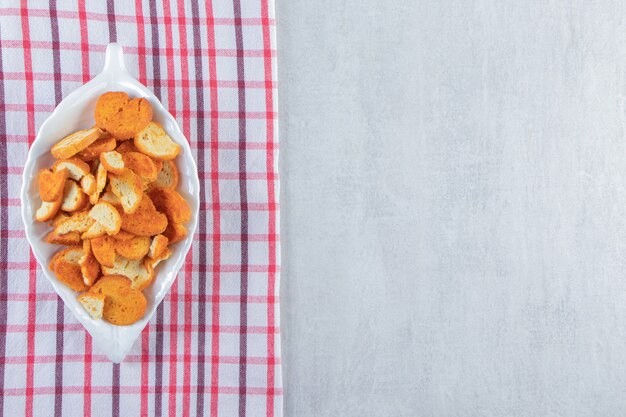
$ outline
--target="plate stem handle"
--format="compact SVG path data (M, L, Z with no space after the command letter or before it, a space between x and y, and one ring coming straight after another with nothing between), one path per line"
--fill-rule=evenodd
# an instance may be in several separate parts
M106 51L105 62L103 72L112 74L115 73L123 73L127 72L127 70L124 62L123 49L121 46L116 43L108 43Z

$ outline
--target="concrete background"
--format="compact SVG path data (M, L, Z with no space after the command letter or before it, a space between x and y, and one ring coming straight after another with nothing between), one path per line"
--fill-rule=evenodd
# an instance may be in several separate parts
M281 205L283 264L281 295L286 416L624 416L626 412L626 155L624 92L626 45L624 2L617 1L485 1L277 0L282 200Z

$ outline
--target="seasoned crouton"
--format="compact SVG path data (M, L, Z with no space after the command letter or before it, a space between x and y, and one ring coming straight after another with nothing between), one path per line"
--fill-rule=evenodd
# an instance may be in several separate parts
M101 131L96 127L90 129L77 131L67 136L57 143L51 148L51 152L54 157L58 159L65 159L70 158L90 145L100 137Z

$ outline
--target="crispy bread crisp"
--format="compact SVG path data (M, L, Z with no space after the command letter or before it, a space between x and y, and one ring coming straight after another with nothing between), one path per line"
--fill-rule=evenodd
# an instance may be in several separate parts
M87 210L74 213L69 217L60 221L55 227L56 234L63 235L73 232L81 233L86 231L96 222L88 216L89 212Z
M121 201L112 191L108 190L108 186L107 189L100 197L99 201L109 203L117 207L121 208L122 206Z
M137 174L143 181L148 183L156 180L158 175L157 167L153 160L148 156L139 152L126 152L123 156L125 166Z
M127 241L132 240L135 236L134 234L127 232L123 230L119 230L121 231L112 236L115 240L120 241Z
M55 172L48 169L42 169L39 173L38 178L39 194L42 201L47 202L53 202L58 200L62 196L66 179L69 173L67 169L61 169Z
M109 235L105 235L91 240L91 248L98 262L103 266L109 267L113 267L114 265L116 255L115 248L115 241Z
M129 152L139 152L139 151L135 146L133 142L134 141L123 141L117 146L116 151L122 154Z
M119 232L121 225L121 218L117 209L110 203L100 201L91 209L89 216L94 219L98 223L102 225L108 235L113 235Z
M161 234L154 236L150 245L148 255L151 258L156 258L166 249L169 242L168 238Z
M115 149L117 145L117 141L110 134L105 132L101 137L89 146L76 155L85 162L89 162L98 159L100 154L104 152L111 151Z
M90 129L77 131L67 136L57 143L51 148L51 152L54 157L58 159L65 159L70 158L93 143L98 139L101 133L97 127L95 127Z
M162 161L162 167L157 176L156 180L150 185L150 189L153 188L167 188L174 189L177 187L179 180L179 173L175 164L174 161Z
M107 171L111 172L117 175L119 175L123 173L125 167L124 160L121 154L114 150L110 151L101 153L99 158L101 163Z
M89 314L92 318L97 320L102 318L103 314L104 307L106 295L101 293L85 292L77 297L77 299L81 305Z
M50 263L50 268L56 275L57 279L75 291L84 291L88 287L84 284L80 266L78 262L83 255L83 251L81 247L72 247L61 251L56 254L55 255Z
M181 147L173 141L169 135L165 132L160 124L156 122L150 122L139 132L134 136L134 143L139 151L151 157L162 160L172 160L179 154Z
M96 221L90 227L90 228L81 235L81 239L85 240L86 239L94 239L98 237L100 237L106 234L106 230L104 226Z
M108 121L123 109L126 104L131 100L126 92L108 92L99 96L95 106L94 116L97 126L106 131L106 125Z
M139 236L153 236L162 233L166 228L168 223L167 218L164 214L157 211L149 196L144 194L135 213L121 213L122 221L121 229Z
M158 211L162 212L167 215L169 220L174 223L184 223L190 220L191 216L191 211L186 201L179 193L172 189L168 188L155 188L148 193Z
M135 289L142 290L149 285L154 277L154 270L149 262L145 262L143 259L135 260L128 259L121 256L117 256L115 262L114 267L110 268L108 267L103 267L103 272L108 275L121 275L127 277L131 282L131 287Z
M64 187L63 202L62 200L61 210L68 212L74 212L80 210L84 208L88 202L88 198L81 188L76 182L71 180L67 180Z
M72 158L68 159L60 160L54 163L52 167L53 171L59 171L65 169L68 171L68 178L78 182L86 175L90 173L90 166L86 163L78 158Z
M186 227L182 224L176 223L172 223L170 222L167 227L163 234L165 236L168 238L170 244L176 243L182 240L186 237L187 233Z
M165 248L163 252L157 256L155 257L151 257L147 258L150 264L153 268L156 268L160 262L167 259L171 256L172 252L169 248Z
M142 292L131 287L131 282L128 278L118 275L111 275L100 278L90 289L90 293L104 294L106 297L103 312L103 319L115 325L129 325L141 319L145 313L147 305L147 301Z
M48 233L45 239L47 243L61 245L70 246L81 245L81 238L79 233L75 232L71 232L63 235L59 235L56 229L54 229Z
M142 130L152 119L152 109L148 100L144 98L135 98L126 103L121 110L114 115L108 118L104 125L104 129L114 137L119 140L124 140L129 139Z
M148 252L150 248L150 238L146 236L136 236L131 239L126 241L116 240L115 249L119 255L128 259L135 260L139 260L145 257Z
M96 189L96 181L94 176L91 173L86 175L80 180L80 184L82 189L84 193L90 196L95 193Z
M51 202L43 202L39 209L37 210L35 215L35 219L40 222L45 222L50 220L56 215L58 211L61 206L63 199L62 195L57 201Z
M83 255L78 262L80 266L84 284L90 286L96 281L100 273L100 266L95 257L91 249L90 240L83 240Z
M113 193L120 199L124 213L134 213L137 209L142 198L142 183L139 177L130 169L125 169L121 175L110 175L109 179Z
M102 164L97 160L96 177L96 188L95 192L90 195L90 203L94 205L98 202L99 198L107 183L107 171L103 164Z

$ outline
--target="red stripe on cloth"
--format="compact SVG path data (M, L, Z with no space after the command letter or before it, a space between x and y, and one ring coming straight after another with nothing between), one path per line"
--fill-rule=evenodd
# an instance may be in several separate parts
M29 292L30 296L28 304L28 327L27 350L26 383L25 416L33 416L34 363L35 345L36 309L36 278L37 264L32 251L29 251ZM32 62L30 33L27 3L26 0L21 0L21 9L22 45L24 57L24 65L26 76L26 100L27 122L28 144L30 148L35 137L34 113L35 109L34 101L34 89L32 77Z
M144 21L142 4L141 0L135 0L135 10L137 26L138 45L137 48L138 62L139 78L138 78L141 83L148 85L147 80L146 62L145 60L146 50Z
M222 172L214 173L200 172L200 180L210 179L225 180L262 180L277 179L277 176L270 172L247 172L243 173L237 172ZM266 149L268 146L266 144Z
M211 172L219 172L219 153L217 145L219 138L219 109L217 85L213 81L217 79L216 68L216 61L215 18L211 1L205 1L207 21L207 37L210 91L210 137L211 155L210 166ZM217 416L219 396L219 365L214 359L219 357L220 347L219 332L214 331L220 326L220 304L214 300L211 305L212 318L211 323L212 332L211 339L210 411L212 417ZM220 274L221 264L221 241L219 237L221 232L221 215L219 210L212 210L213 235L218 238L212 242L212 256L215 267L212 271L212 286L211 293L213 297L219 297L221 288ZM211 179L211 201L219 206L220 198L219 182Z
M93 360L92 349L92 340L90 335L86 332L85 333L84 365L84 377L83 408L83 413L85 417L91 417L91 396L92 374L92 364ZM67 356L65 356L63 361L68 361ZM108 362L108 358L102 358L105 360Z
M140 358L141 366L141 388L140 411L142 417L148 417L148 387L149 365L150 361L149 356L149 324L142 333L141 338L141 350L142 354Z
M0 167L0 174L11 175L22 175L23 169L23 167L13 167L10 166L6 167Z
M175 79L174 62L174 57L172 41L172 32L171 7L170 0L166 0L162 2L163 8L163 26L165 30L165 53L166 59L168 108L174 117L177 118L176 107L176 95L174 83L169 81ZM170 357L177 358L178 348L178 303L171 303L169 318L174 330L170 332ZM167 388L170 392L168 403L169 408L168 411L170 416L176 416L176 410L177 400L176 393L171 391L171 387L176 386L177 380L177 362L174 360L169 360L169 383ZM170 290L170 296L178 296L178 282L174 282ZM185 60L184 56L181 61Z
M216 56L223 57L237 57L237 49L222 48L214 50ZM31 41L30 45L32 49L39 50L37 49L49 50L53 47L51 41ZM161 48L155 44L151 47L145 47L146 55L154 55L158 56L167 54L165 48ZM63 50L74 51L80 51L84 45L76 42L62 42L60 46ZM0 41L0 47L4 48L21 49L21 42L12 40ZM245 57L264 57L264 50L253 49L247 49L242 52ZM89 52L95 52L102 53L106 51L106 44L91 44L87 45ZM139 51L138 47L128 46L124 48L125 53L135 55L139 55ZM174 56L182 56L182 51L177 48L173 48L172 52ZM272 50L272 56L276 56L276 51Z
M263 357L249 357L248 363L252 365L266 365L270 363L280 364L280 358L275 357L271 358ZM0 364L9 364L13 365L26 364L27 358L23 356L9 356L0 359ZM39 355L34 358L35 365L54 363L56 359L56 355ZM85 355L75 355L66 353L63 357L64 363L84 363ZM235 365L239 363L239 356L221 356L215 359L221 364L230 364ZM124 359L124 363L140 363L142 360L142 355L129 355ZM104 355L92 355L92 362L110 364L110 360ZM197 363L198 359L198 355L190 355L190 363ZM179 355L173 359L177 361L184 361L184 356ZM147 357L153 362L157 360L153 354ZM91 346L91 339L89 336L87 343ZM88 387L91 388L91 381ZM168 361L173 358L167 358Z
M89 12L85 15L88 20L99 21L108 21L108 14L93 12ZM264 24L262 18L244 18L241 20L243 26L256 26ZM31 8L28 15L35 17L50 17L50 11L46 9L37 9ZM12 8L0 9L0 16L20 16L20 9ZM134 23L137 16L129 15L124 15L116 13L116 20L125 23ZM214 25L225 26L232 26L235 20L231 18L217 18ZM58 11L58 17L68 19L75 19L77 16L75 12L69 11ZM199 19L187 18L182 18L179 24L188 25L195 25L200 24ZM269 26L275 26L275 19L269 19Z
M192 302L208 303L215 299L221 303L240 303L243 298L239 295L220 295L218 298L208 294L188 294L186 293L182 295L180 294L168 297L168 299L163 302L175 303L184 302L194 303ZM18 294L13 293L9 294L0 294L0 301L23 302L28 302L30 298L30 294ZM59 296L55 293L44 293L40 292L36 294L36 301L55 301ZM266 303L270 300L270 296L260 295L254 296L249 294L247 298L248 303ZM188 326L192 326L190 322Z
M173 87L187 89L196 85L196 81L187 79L173 78L170 77L167 81L175 86ZM267 81L252 81L248 80L243 83L246 89L265 89L268 84L276 87L271 80ZM31 75L35 81L53 81L58 74L42 72L35 72ZM79 74L63 73L58 75L62 81L69 82L83 82L83 75ZM238 88L238 82L234 80L216 80L217 88ZM5 72L5 80L22 81L25 79L25 73ZM210 80L203 80L200 86L204 88L210 88ZM144 84L154 84L155 80L151 78L148 78L143 81ZM189 53L186 55L181 52L181 57L189 56ZM187 65L184 59L181 65ZM190 113L187 113L187 120L190 116ZM183 123L185 123L185 116L183 116ZM138 53L139 57L142 54ZM183 90L183 96L185 94ZM187 94L189 94L188 89Z
M236 211L240 209L239 204L237 203L214 203L210 205L206 203L200 203L200 210L205 210L212 209L210 210L231 211ZM269 211L271 206L267 203L249 203L248 207L248 211ZM275 207L278 211L278 202Z
M223 333L240 333L243 329L247 329L248 333L255 334L268 334L270 331L276 334L279 330L275 328L271 329L266 326L222 326L214 327L207 324L201 325L195 324L191 326L193 331L206 332L212 331ZM20 333L28 333L29 337L35 332L54 332L59 331L58 324L41 324L37 323L32 325L12 324L0 325L0 331ZM65 332L77 332L84 331L84 327L79 323L63 323L60 329ZM163 324L163 329L169 331L175 331L173 324ZM35 304L36 298L34 294L30 297L29 303ZM34 363L33 355L29 355L29 363ZM36 271L36 261L30 266Z
M86 18L86 8L84 0L79 0L78 4L80 27L80 47L82 62L82 82L85 83L90 80L89 47L88 26L88 22ZM61 49L65 49L62 46Z
M183 387L182 414L186 416L190 415L191 373L191 342L192 302L193 285L192 284L193 275L192 271L193 255L193 245L187 256L184 271L184 345L183 370ZM187 49L187 32L184 0L177 1L177 12L178 16L177 23L181 48L184 57L181 60L181 79L189 81L189 68L188 61L189 53ZM190 116L190 94L189 89L190 83L188 81L187 85L182 88L182 101L183 109L182 114L183 126L182 126L185 137L189 140L191 139ZM177 81L172 79L175 74L170 74L170 81ZM175 84L176 88L181 86Z
M4 390L4 395L12 397L17 396L22 396L27 395L28 389L22 388L12 388ZM221 386L218 390L219 394L231 395L235 395L239 394L240 388L236 386ZM109 386L92 386L92 394L104 394L108 395L112 394L113 387ZM50 395L54 393L54 387L36 387L32 389L34 395ZM248 387L248 395L266 396L269 389L261 387ZM82 393L82 386L74 386L68 385L63 387L63 395L76 394ZM124 386L124 394L129 395L141 394L141 387L131 386ZM148 394L158 394L160 391L155 387L149 387ZM199 393L208 394L208 387L203 391L198 391ZM182 386L174 387L176 391L182 390ZM278 389L276 394L282 394L282 389Z
M269 265L268 278L268 288L267 317L268 326L273 329L275 325L275 287L276 276L275 272L276 260L276 240L275 188L274 181L278 179L274 174L274 128L273 113L273 96L271 44L270 33L268 23L268 0L261 0L261 10L263 22L264 69L266 82L265 93L267 118L266 123L267 146L266 151L267 191L270 210L268 218L268 261ZM266 415L270 417L274 416L275 367L274 363L267 362L267 383L268 391L266 399ZM275 345L274 334L271 330L268 335L267 352L268 357L274 358L275 352Z
M186 78L174 78L167 81L176 88L184 88L189 89L194 83ZM268 84L275 86L272 81L244 81L244 87L248 89L264 89ZM72 74L64 73L58 75L62 81L75 82L84 82L85 76L80 74ZM53 81L56 74L45 72L33 72L32 76L34 81ZM238 81L230 80L217 80L212 83L217 83L217 88L238 88ZM23 81L25 77L24 73L20 72L4 72L5 79L15 81ZM152 78L147 78L141 83L152 85L156 81ZM206 88L210 88L210 81L202 81L201 87ZM187 113L187 117L183 116L183 124L187 119L188 124L191 113Z

